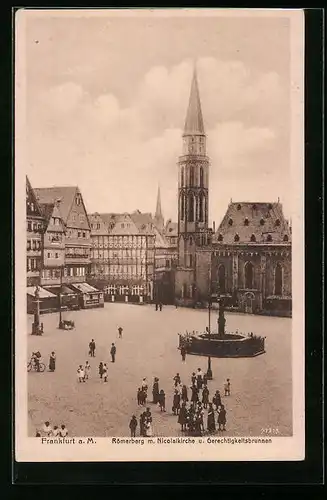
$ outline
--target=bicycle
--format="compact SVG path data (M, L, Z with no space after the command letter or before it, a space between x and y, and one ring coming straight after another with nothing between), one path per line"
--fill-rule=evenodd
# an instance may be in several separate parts
M44 372L45 370L45 364L43 363L39 363L39 365L37 368L37 364L33 361L31 359L27 365L27 371L29 372L33 370L37 372Z

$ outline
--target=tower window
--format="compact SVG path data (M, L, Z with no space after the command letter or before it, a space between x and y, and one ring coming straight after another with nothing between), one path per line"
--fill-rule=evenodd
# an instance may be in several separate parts
M289 240L288 235L285 234L283 238L283 241L286 242Z
M218 241L221 242L223 241L223 235L220 233L218 237Z
M283 274L282 267L280 263L277 263L275 270L275 281L274 285L275 291L275 295L279 296L282 295L283 281Z
M234 238L235 243L236 242L239 242L240 237L239 236L237 233Z
M264 219L262 217L260 220L260 224L262 227L265 223Z
M231 227L233 224L233 220L231 217L228 222L228 223Z
M185 198L183 193L181 196L181 212L180 217L181 215L181 220L184 220L185 206Z
M252 263L251 262L247 262L245 265L244 271L245 277L245 288L248 289L253 289L253 283L254 271L254 267Z
M188 201L188 221L190 222L194 222L194 198L193 194L189 194Z
M275 222L275 224L277 227L280 226L280 221L278 218Z
M267 237L267 241L270 242L272 241L272 237L271 234L268 234Z
M190 170L190 185L193 186L194 186L194 180L195 176L194 167L195 166L191 165Z
M245 218L244 223L245 226L248 226L249 225L249 221L248 218Z
M201 165L200 170L200 186L203 187L204 179L204 175L203 168Z
M204 219L203 214L203 197L204 199L203 195L200 195L199 200L199 221L202 222L203 222Z
M181 173L181 185L183 188L184 184L184 169L182 166Z
M241 210L241 206L239 203L237 206L237 210L240 211Z
M252 234L250 240L252 241L250 242L255 242L256 240L256 238L254 234Z

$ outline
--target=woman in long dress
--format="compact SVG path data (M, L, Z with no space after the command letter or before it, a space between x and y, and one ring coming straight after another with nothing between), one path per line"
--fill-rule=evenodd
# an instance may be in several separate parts
M55 372L56 358L55 352L52 352L49 359L49 371L53 372L54 370Z
M146 437L152 437L152 426L150 421L148 420L145 425L146 429L145 428L146 433Z
M187 421L188 421L187 416L188 412L187 411L186 404L187 403L183 402L178 416L178 422L181 426L181 432L186 431Z
M156 376L154 379L154 380L152 392L153 396L153 403L156 404L158 403L159 393L159 380Z
M207 428L209 433L211 433L215 432L216 428L215 422L215 418L214 409L212 403L209 403L208 413L207 420Z

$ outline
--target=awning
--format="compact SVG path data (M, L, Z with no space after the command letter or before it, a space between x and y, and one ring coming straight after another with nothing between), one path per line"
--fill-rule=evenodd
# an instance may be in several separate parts
M45 298L56 297L56 295L47 290L43 288L39 287L39 298ZM35 295L36 287L27 287L27 294L31 296L35 297Z
M70 286L72 286L78 290L83 293L96 293L94 292L100 293L100 291L95 288L87 283L83 282L85 283L75 283Z
M63 286L57 285L53 286L47 286L46 289L47 290L57 295L59 295L59 293L67 295L76 295L76 291L73 290L66 285L61 285Z

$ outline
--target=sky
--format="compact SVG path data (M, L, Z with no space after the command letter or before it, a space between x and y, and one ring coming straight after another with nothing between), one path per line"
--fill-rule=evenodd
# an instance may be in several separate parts
M128 212L138 209L145 212L155 212L157 191L160 183L163 216L177 221L177 161L182 152L182 135L188 102L193 68L196 62L204 123L207 136L207 153L210 159L209 204L209 219L219 224L230 201L281 201L286 217L290 210L290 27L288 18L226 17L141 17L90 17L49 15L40 19L30 12L26 22L25 39L26 71L26 172L34 188L55 185L79 185L88 212Z

